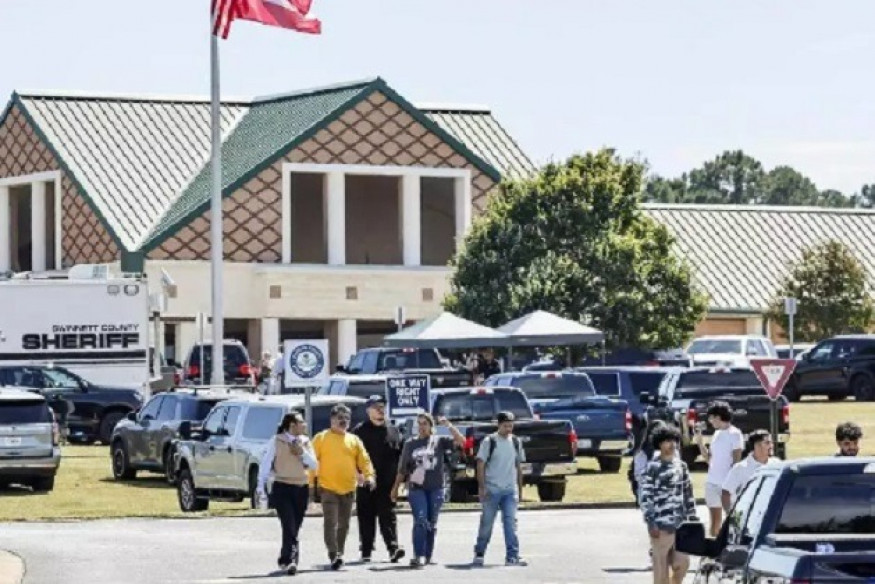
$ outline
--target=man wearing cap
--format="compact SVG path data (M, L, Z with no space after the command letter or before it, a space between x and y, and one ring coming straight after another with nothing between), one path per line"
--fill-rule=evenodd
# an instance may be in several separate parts
M369 419L356 426L352 432L360 438L371 460L376 473L376 488L372 490L367 488L358 488L356 500L362 559L365 563L370 562L375 545L377 520L379 520L380 531L388 552L390 561L394 563L404 557L405 552L398 544L395 504L391 499L392 488L398 471L398 465L403 444L400 432L395 426L386 423L386 398L379 395L373 395L368 400L366 406Z

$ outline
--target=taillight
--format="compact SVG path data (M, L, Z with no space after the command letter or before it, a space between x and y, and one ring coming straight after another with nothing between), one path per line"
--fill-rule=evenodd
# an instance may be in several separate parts
M625 414L625 425L627 433L631 433L633 425L633 420L631 412L628 408Z
M575 430L572 428L568 436L571 448L572 454L576 456L577 448L578 438Z
M238 371L241 376L248 377L252 375L252 367L248 364L244 364L240 366Z
M648 361L644 363L644 366L651 367L655 367L660 366L660 365L659 361Z
M180 373L176 372L175 374L174 372L174 379L173 381L175 386L179 386L182 382Z
M187 373L189 377L198 377L200 374L200 370L198 366L192 365L188 367L188 373Z
M789 427L790 421L790 408L789 403L785 403L782 408L782 422L785 427Z
M687 412L687 422L688 426L693 427L698 423L698 417L697 412L695 408L690 408Z
M60 443L60 430L59 426L57 422L53 422L52 427L52 445L57 447Z
M474 454L475 440L473 435L466 436L464 447L464 451L467 456L473 456Z

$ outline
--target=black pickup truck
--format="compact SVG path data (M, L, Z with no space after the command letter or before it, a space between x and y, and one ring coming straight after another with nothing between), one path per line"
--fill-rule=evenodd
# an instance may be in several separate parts
M445 501L464 502L477 493L476 470L476 455L482 440L497 430L496 417L499 411L511 411L516 417L513 432L521 441L526 461L523 466L524 484L536 486L541 501L561 501L565 495L567 476L577 474L576 456L577 438L570 421L544 421L535 419L531 406L522 391L516 388L491 386L483 388L465 388L437 390L432 393L432 412L435 417L446 416L466 437L464 452L457 452L447 466Z
M853 458L837 457L830 459L814 459L772 464L762 468L747 485L723 525L717 539L706 538L703 523L685 523L678 529L676 547L679 551L706 558L700 565L697 583L712 584L735 582L748 584L785 583L813 584L840 583L875 583L875 458Z
M347 365L337 367L336 372L349 375L386 375L399 373L412 374L426 374L431 377L431 388L469 387L474 385L473 373L464 368L455 368L445 365L437 349L407 349L382 347L363 349L351 357Z
M719 400L728 403L733 410L733 423L745 436L757 429L771 430L771 402L753 371L746 369L721 369L695 368L671 370L664 378L658 389L658 396L643 392L640 397L642 403L649 404L647 415L648 419L658 418L678 426L682 436L681 454L684 461L691 465L699 457L699 450L695 438L695 429L698 424L703 428L704 443L709 444L715 430L707 422L707 410L711 402ZM785 459L790 426L790 414L789 401L781 396L778 403L778 443L775 447L775 455Z

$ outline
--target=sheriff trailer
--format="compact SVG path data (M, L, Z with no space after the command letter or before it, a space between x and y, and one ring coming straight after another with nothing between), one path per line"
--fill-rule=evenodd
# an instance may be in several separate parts
M74 270L67 273L20 274L0 280L0 365L51 364L70 370L89 382L99 385L148 391L150 377L149 366L149 293L146 279L139 276L113 276L106 270Z

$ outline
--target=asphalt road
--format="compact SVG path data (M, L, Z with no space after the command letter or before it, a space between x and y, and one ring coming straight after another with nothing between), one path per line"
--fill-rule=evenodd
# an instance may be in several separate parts
M0 547L20 555L26 563L25 584L86 584L151 583L226 584L291 581L292 577L274 575L280 529L275 517L156 520L113 520L72 523L34 523L0 524ZM387 584L414 581L484 583L599 583L628 584L649 582L646 535L637 510L564 510L519 513L522 554L529 562L529 567L505 567L500 521L496 525L485 568L470 567L478 517L476 513L445 513L440 520L435 558L439 564L415 573L404 565L388 564L381 546L375 554L373 565L359 565L357 527L353 522L347 549L348 565L340 572L326 571L327 560L321 540L321 517L307 517L302 533L301 573L310 582L378 582ZM399 517L402 540L410 553L410 515Z

